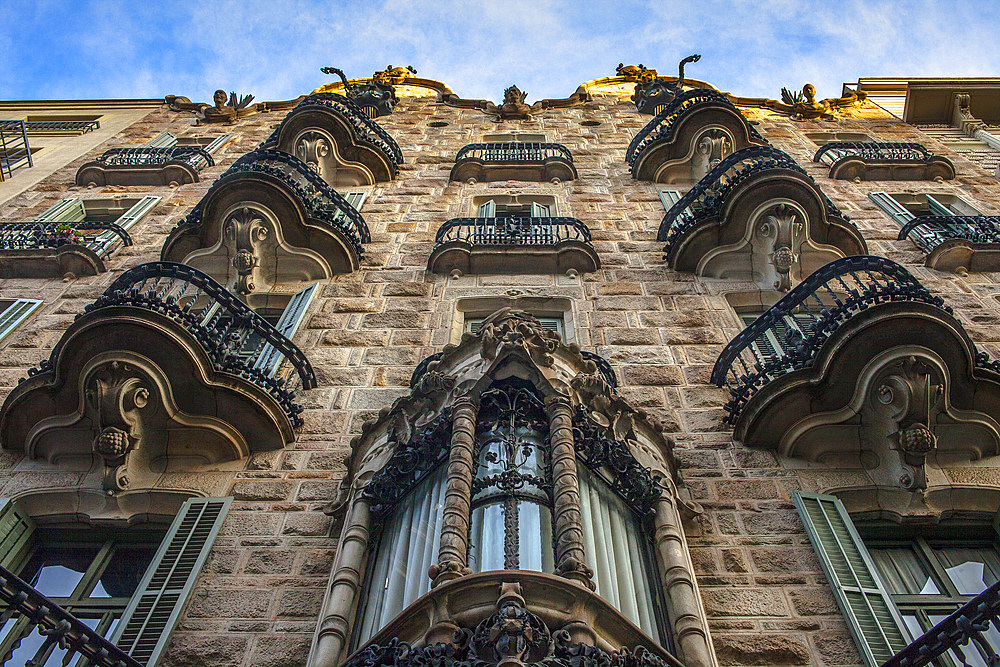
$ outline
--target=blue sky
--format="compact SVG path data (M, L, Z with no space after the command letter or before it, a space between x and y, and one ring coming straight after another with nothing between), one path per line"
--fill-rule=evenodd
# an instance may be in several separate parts
M0 99L28 99L160 97L172 93L210 102L215 88L254 94L259 101L293 98L330 80L318 68L337 65L351 77L366 76L389 65L414 65L421 76L443 81L462 97L500 99L504 88L514 83L527 92L529 103L539 98L567 96L584 80L613 74L618 62L641 63L673 75L678 59L694 52L703 57L686 72L737 95L778 97L781 86L799 89L806 81L816 84L819 97L838 96L843 82L874 76L1000 76L1000 49L995 33L1000 21L1000 2L853 0L739 0L582 2L569 0L266 0L126 0L0 0Z

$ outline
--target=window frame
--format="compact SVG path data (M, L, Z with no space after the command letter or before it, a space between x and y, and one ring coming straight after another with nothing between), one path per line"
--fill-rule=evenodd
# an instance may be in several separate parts
M9 299L0 299L0 343L37 310L42 306L43 300L39 299L25 298L24 297ZM8 315L13 311L20 306L26 306L19 315ZM4 307L3 304L9 301L8 305ZM8 322L7 317L13 318Z

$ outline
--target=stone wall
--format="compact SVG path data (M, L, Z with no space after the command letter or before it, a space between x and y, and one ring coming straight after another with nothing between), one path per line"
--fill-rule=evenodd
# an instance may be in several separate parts
M705 512L688 527L688 538L720 662L725 665L821 664L856 665L860 660L791 500L791 491L830 488L838 473L795 467L767 452L740 446L722 420L726 393L707 382L722 346L743 328L724 294L759 288L751 283L699 278L667 269L655 234L664 213L654 184L633 181L623 157L631 137L647 122L626 99L599 96L585 105L541 112L532 120L498 123L479 111L450 108L427 98L404 98L393 114L378 120L403 149L404 161L396 181L374 186L361 211L373 233L359 272L326 281L295 341L316 369L319 387L304 394L305 425L295 443L284 451L252 456L241 471L205 473L198 487L214 495L232 494L236 499L162 664L279 667L305 663L339 534L341 516L328 517L320 509L335 497L350 439L406 389L414 364L458 337L457 300L476 296L570 298L576 343L609 359L619 378L621 396L659 418L676 441L683 477ZM159 207L133 230L135 246L118 251L107 274L70 281L0 280L2 295L42 297L45 306L0 346L0 396L45 356L71 321L125 268L156 259L167 232L198 200L227 165L261 141L284 114L256 115L229 127L193 128L191 116L161 109L2 207L0 217L27 220L62 197L142 192L164 196ZM554 195L559 214L577 217L590 227L603 268L581 277L542 275L450 277L424 271L437 227L449 218L469 215L473 196L512 192ZM816 147L803 133L818 129L865 130L887 140L916 140L947 156L945 147L871 106L838 122L796 122L764 111L746 112L773 145L790 153L862 230L871 251L903 263L931 292L945 297L977 343L994 352L999 342L996 275L974 274L964 278L923 268L923 253L908 241L895 241L899 228L864 196L878 185L829 180L826 167L810 162ZM176 134L233 132L235 136L198 183L177 188L72 187L76 167L112 146L141 143L167 129ZM511 182L464 184L447 180L457 150L487 133L499 131L541 132L572 150L580 179L560 184ZM967 161L953 155L960 177L948 183L893 183L895 191L958 193L989 211L1000 205L997 181ZM80 477L22 462L6 451L2 459L0 496L15 496L29 489L75 486ZM997 462L987 461L949 471L953 480L993 486L1000 484Z

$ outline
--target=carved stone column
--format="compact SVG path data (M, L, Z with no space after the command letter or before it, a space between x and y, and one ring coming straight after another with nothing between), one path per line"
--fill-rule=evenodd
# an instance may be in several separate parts
M549 431L553 488L553 517L555 540L556 573L594 590L595 586L591 580L593 573L586 565L580 504L580 500L572 426L572 407L568 398L561 396L551 396L546 401L546 409L549 419Z
M679 658L688 667L716 667L717 663L691 560L688 551L679 513L672 494L664 493L657 504L654 520L654 534L658 566L661 574L668 616L673 627L673 636L681 654Z
M341 655L348 644L351 632L353 614L356 607L362 581L362 574L370 541L370 510L368 501L356 491L345 522L339 549L332 568L331 581L324 601L320 621L308 663L309 667L328 667L339 664Z
M470 398L464 397L456 400L452 407L452 430L442 522L442 530L437 564L431 566L429 572L434 587L472 572L467 568L471 490L475 465L474 461L475 431L478 404Z

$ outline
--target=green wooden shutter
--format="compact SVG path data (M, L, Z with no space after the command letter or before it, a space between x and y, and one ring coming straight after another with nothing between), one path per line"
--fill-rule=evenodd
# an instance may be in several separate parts
M672 206L678 201L680 200L681 196L680 192L676 190L659 190L658 193L663 206L665 210L669 211Z
M357 211L360 211L361 207L369 194L365 191L350 191L343 195L348 204ZM346 215L343 211L338 209L334 216L334 220L339 220L346 217Z
M185 502L172 524L109 640L144 665L154 665L166 644L218 533L232 501L231 497L221 498L192 498Z
M207 145L204 149L207 153L211 154L229 141L232 136L230 133L224 133L217 137Z
M29 545L35 525L32 519L18 508L16 503L8 499L1 499L0 504L0 566L10 570L18 564Z
M156 206L161 201L161 197L155 196L144 196L117 219L114 222L127 231ZM103 231L87 246L102 258L122 241L119 236L109 231Z
M488 200L479 206L477 210L477 218L491 218L496 217L496 205L494 200Z
M907 633L903 622L889 594L880 580L873 562L843 505L837 497L795 491L793 495L794 502L857 645L866 665L877 667L889 659L908 644Z
M12 331L34 311L42 304L42 300L32 299L18 298L0 312L0 341Z
M550 216L550 206L532 202L531 207L531 217L541 218Z
M165 131L153 139L146 143L146 147L155 148L164 148L171 147L177 144L177 138L169 132Z
M307 310L317 291L318 283L314 283L293 295L275 326L278 332L290 340L294 337ZM253 367L262 369L265 374L272 377L276 372L283 358L276 349L270 344L265 344Z
M85 212L82 201L77 198L68 198L60 201L35 218L35 222L80 222L84 220L85 216Z
M885 192L879 191L869 193L868 198L897 222L901 227L916 217L897 201Z
M925 195L930 211L930 215L945 216L952 216L957 215L956 213L930 195Z

